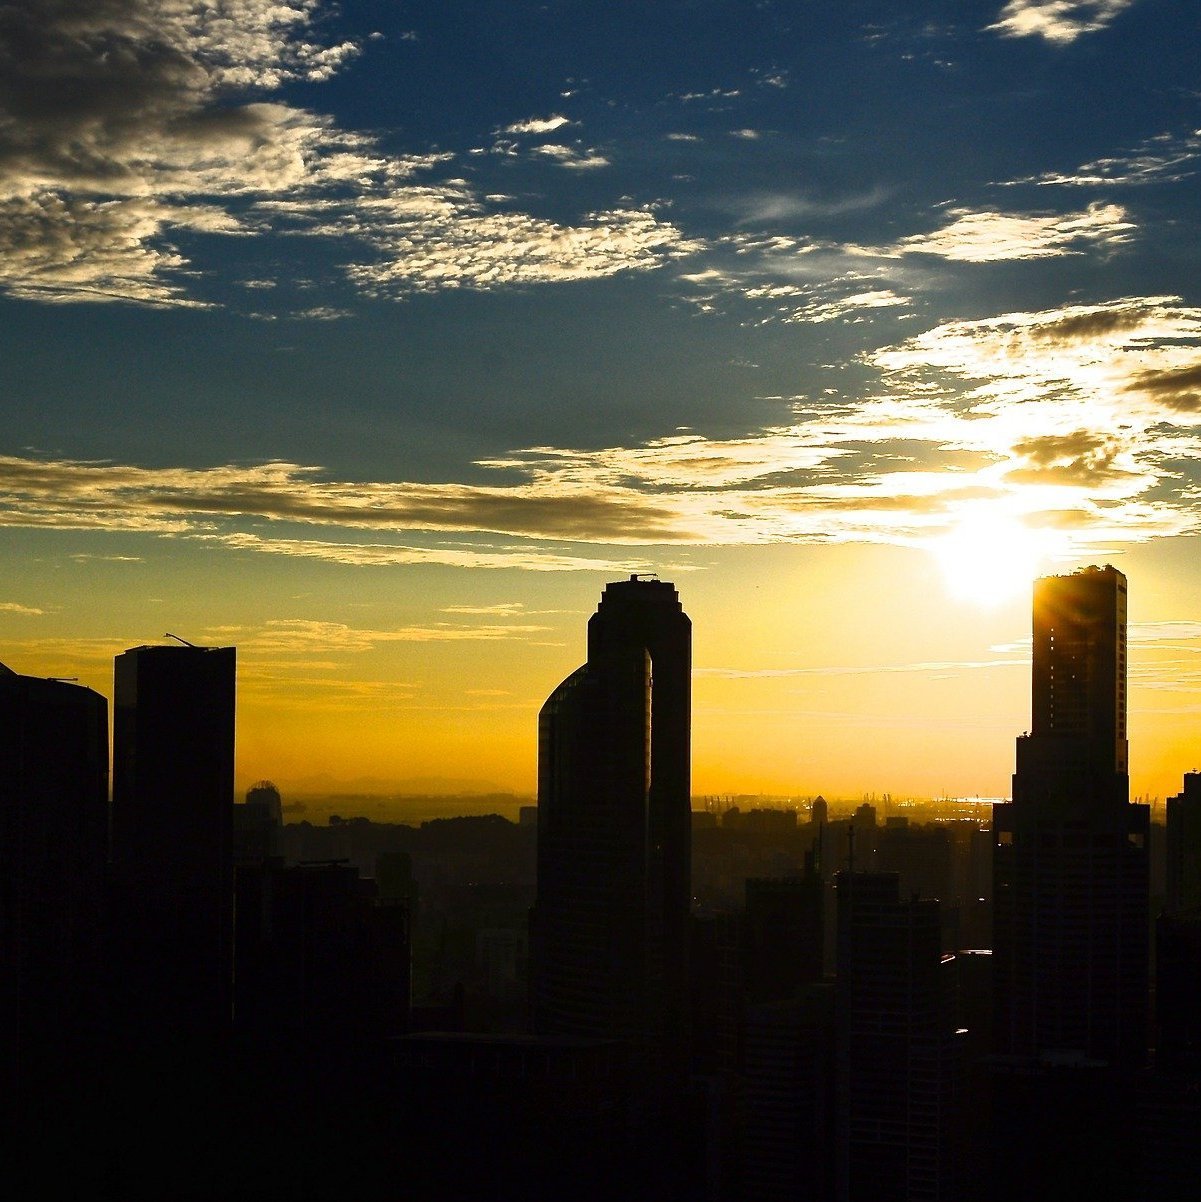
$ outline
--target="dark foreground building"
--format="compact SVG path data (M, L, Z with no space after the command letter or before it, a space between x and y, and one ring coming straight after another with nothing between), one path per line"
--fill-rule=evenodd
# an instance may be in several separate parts
M107 702L92 690L70 683L19 675L0 665L0 1099L0 1107L28 1108L35 1097L55 1098L62 1091L74 1096L79 1090L69 1083L86 1077L98 1047L104 1008L102 985L107 829Z
M235 649L164 645L139 647L118 655L115 665L113 820L113 855L120 900L125 982L123 1002L134 1040L142 1047L165 1040L203 1048L228 1028L231 1014L233 913L232 836L235 699Z
M629 580L609 584L588 626L588 661L553 692L539 716L538 892L531 920L532 999L535 1028L540 1034L627 1041L681 1063L688 1025L687 955L690 896L690 701L691 625L672 584L634 575Z

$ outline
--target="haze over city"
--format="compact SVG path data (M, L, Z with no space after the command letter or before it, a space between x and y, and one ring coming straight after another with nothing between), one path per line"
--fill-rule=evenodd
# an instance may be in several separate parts
M284 792L534 792L538 707L584 658L583 627L605 582L648 571L674 582L693 624L692 792L1007 797L1016 735L1030 722L1030 584L1035 575L1112 562L1129 578L1131 795L1166 797L1197 764L1201 637L1198 165L1201 161L1197 5L1166 0L661 4L395 3L24 3L0 14L0 642L13 671L72 678L111 696L113 655L164 636L238 648L237 783L271 777Z

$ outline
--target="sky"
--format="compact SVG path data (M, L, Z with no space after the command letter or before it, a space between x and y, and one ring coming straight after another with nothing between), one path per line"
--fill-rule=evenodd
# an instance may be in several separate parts
M585 655L585 625L607 581L649 571L675 583L694 625L694 792L1007 796L1015 736L1029 726L1030 579L1108 561L1130 578L1132 792L1162 798L1201 764L1201 5L1189 0L665 0L655 3L499 0L8 0L0 5L0 660L16 671L75 678L110 697L114 653L172 635L239 650L238 781L273 778L282 790L535 790L537 709Z

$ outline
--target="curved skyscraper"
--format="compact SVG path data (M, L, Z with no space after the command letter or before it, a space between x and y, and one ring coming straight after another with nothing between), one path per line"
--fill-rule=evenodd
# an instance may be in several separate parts
M671 583L634 575L629 580L608 584L588 627L588 660L552 693L539 715L538 887L531 923L532 993L535 1027L539 1033L622 1039L676 1056L687 1030L687 950L690 897L690 708L691 624Z

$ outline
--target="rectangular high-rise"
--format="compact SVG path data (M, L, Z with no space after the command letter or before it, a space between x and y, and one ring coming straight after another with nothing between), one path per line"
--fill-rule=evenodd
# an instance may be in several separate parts
M227 1028L231 1010L233 885L232 878L232 827L236 649L162 645L137 647L118 656L115 665L113 828L113 854L122 900L122 931L128 958L128 1003L132 1020L145 1026L147 1036L160 1031L188 1043L202 1043Z
M1037 580L1033 592L1032 730L1018 739L1012 803L994 807L996 1049L1005 1056L1032 1059L1073 1057L1098 1064L1129 1065L1142 1061L1147 1045L1148 967L1148 807L1129 803L1126 725L1126 578L1107 565Z

